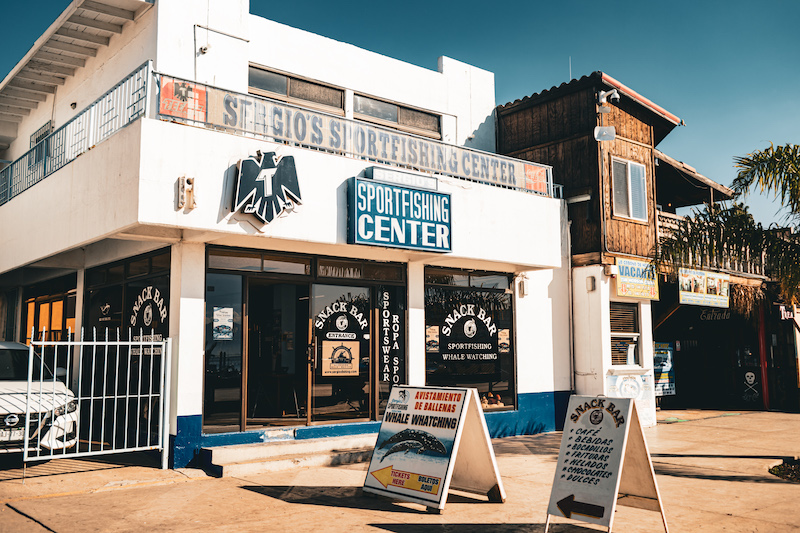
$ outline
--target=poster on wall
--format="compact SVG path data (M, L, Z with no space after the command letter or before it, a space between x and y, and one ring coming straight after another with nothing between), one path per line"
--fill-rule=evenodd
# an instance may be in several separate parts
M639 415L641 422L644 427L652 427L657 424L654 397L653 376L648 372L640 374L612 374L606 376L607 396L611 398L620 398L635 399L637 404Z
M680 268L678 274L679 304L727 308L729 307L730 276L727 274L691 269Z
M675 376L673 364L673 347L671 343L654 342L654 372L655 396L662 396L675 395Z
M487 428L475 389L439 387L402 387L392 387L392 389L363 487L364 491L421 504L436 509L444 508L450 488L487 495L490 501L505 502L505 494Z
M321 368L321 376L359 376L359 361L360 341L322 341Z
M219 307L215 306L213 309L213 319L212 332L213 340L220 341L224 341L233 340L233 325L234 315L232 307Z
M617 291L617 295L626 297L659 300L658 286L658 282L653 265L647 262L628 259L617 258L616 263L618 270L616 281Z
M434 325L432 326L426 326L426 353L437 353L439 350L439 326Z

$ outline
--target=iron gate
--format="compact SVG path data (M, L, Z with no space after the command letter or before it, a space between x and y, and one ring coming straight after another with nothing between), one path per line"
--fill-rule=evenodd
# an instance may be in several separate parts
M24 416L24 462L67 457L76 457L148 450L161 450L162 468L167 468L170 365L170 339L162 339L160 335L129 332L128 340L122 340L117 331L117 340L98 340L95 332L92 340L60 341L48 340L44 330L40 341L32 340L29 351L27 392Z

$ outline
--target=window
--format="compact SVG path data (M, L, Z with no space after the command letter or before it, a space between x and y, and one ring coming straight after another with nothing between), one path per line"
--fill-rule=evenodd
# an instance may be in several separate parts
M365 96L356 94L354 98L354 116L359 119L377 123L413 133L437 139L441 138L440 131L440 119L438 115L410 108L393 103L379 100Z
M640 365L639 342L640 338L638 304L628 303L610 302L611 346L612 365Z
M324 111L343 115L344 103L344 91L340 89L251 66L249 66L249 86L250 92L304 106L317 108Z
M47 143L38 144L51 134L52 130L52 122L48 121L47 123L31 135L30 140L30 148L33 149L29 161L29 166L35 165L44 159L47 149Z
M426 385L438 386L473 387L478 390L484 411L515 406L515 364L513 340L513 297L505 288L509 277L502 273L482 273L478 275L465 271L427 268L425 278Z
M647 195L644 165L612 158L613 204L614 215L630 218L647 222Z

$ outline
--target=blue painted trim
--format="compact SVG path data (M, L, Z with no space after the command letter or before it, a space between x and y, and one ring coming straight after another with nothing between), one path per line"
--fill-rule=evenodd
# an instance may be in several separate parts
M354 435L372 433L378 433L380 428L380 421L374 421L373 422L353 423L344 423L320 426L308 426L298 427L295 432L295 438L298 439L324 438Z
M552 392L518 394L518 410L486 413L485 419L492 438L516 435L524 435L561 430L565 419L568 401L571 391L556 391ZM178 416L177 423L177 434L171 437L172 461L171 468L181 468L189 466L201 466L200 452L202 448L240 444L247 444L280 440L271 436L265 431L253 431L217 434L202 434L202 415ZM294 428L294 439L300 440L377 433L380 427L380 421L348 423L314 426L302 426Z

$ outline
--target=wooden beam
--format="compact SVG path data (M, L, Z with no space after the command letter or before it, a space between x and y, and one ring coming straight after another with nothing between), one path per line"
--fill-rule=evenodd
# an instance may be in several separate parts
M15 115L12 115L0 113L0 122L6 122L21 123L23 119L23 117Z
M10 105L20 107L32 109L36 109L39 103L27 100L6 96L0 94L0 104Z
M17 88L24 89L29 91L47 94L55 94L55 87L48 85L43 85L38 83L21 80L14 78L8 82L7 86Z
M42 47L73 53L90 57L95 57L97 53L97 49L93 48L69 43L53 39L49 39Z
M74 30L61 27L54 33L56 35L94 44L99 44L104 46L108 46L110 39L104 36L88 33L84 31Z
M85 66L85 60L83 59L77 58L70 56L55 54L49 52L39 51L33 56L35 58L60 64L64 64L79 67Z
M17 88L7 87L0 93L0 95L23 99L38 102L45 102L47 98L46 96L39 93Z
M88 0L81 4L80 9L111 16L115 18L131 21L134 20L135 13L124 9L106 5L93 1Z
M601 264L601 254L598 252L589 252L591 253L578 254L572 256L572 265L577 267L578 266L584 266L592 264Z
M30 114L30 110L25 108L18 107L5 105L0 105L0 114L7 114L21 116L26 116Z
M51 85L63 85L65 81L64 78L62 78L45 74L36 73L25 68L17 73L16 77L19 78Z
M76 70L75 68L69 66L57 65L40 61L30 60L25 66L25 68L33 71L46 73L57 74L69 77L74 75Z
M122 26L120 25L89 18L76 15L72 15L68 20L68 22L100 30L118 34L122 32Z

